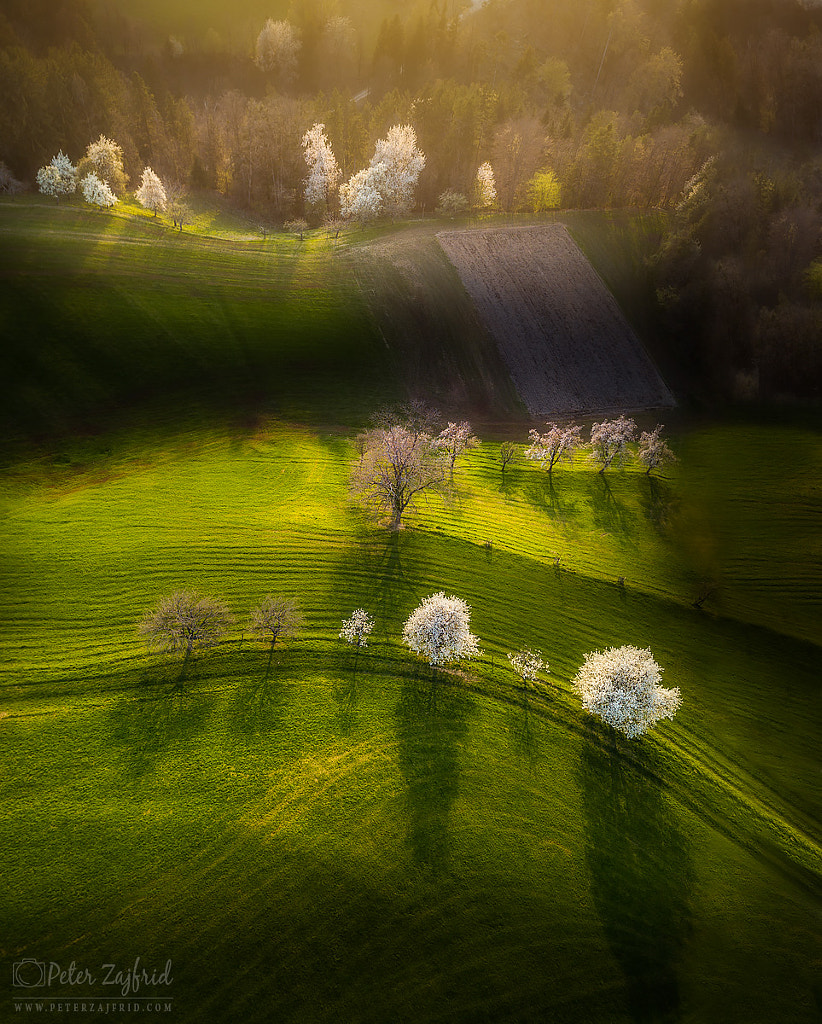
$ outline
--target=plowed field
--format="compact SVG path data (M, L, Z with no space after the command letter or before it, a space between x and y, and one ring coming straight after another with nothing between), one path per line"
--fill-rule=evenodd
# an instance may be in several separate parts
M672 406L674 399L623 314L613 296L561 224L547 226L441 232L437 238L457 270L485 325L496 339L518 392L532 415L569 416Z

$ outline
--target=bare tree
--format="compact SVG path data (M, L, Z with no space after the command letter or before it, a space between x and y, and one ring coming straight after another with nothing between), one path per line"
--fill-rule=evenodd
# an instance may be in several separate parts
M389 527L393 532L400 529L403 516L425 492L440 490L445 480L445 463L443 458L431 449L431 434L412 425L395 425L387 427L377 427L366 432L364 453L360 462L353 471L351 484L353 494L381 518L387 518Z
M269 673L276 641L294 635L304 622L304 617L300 609L297 598L279 595L269 595L250 613L249 628L251 633L270 644L266 674Z
M507 466L514 461L516 454L516 444L511 441L506 441L501 444L498 455L498 459L501 467L502 477L504 481Z
M441 421L441 412L421 399L415 399L395 406L385 406L378 409L372 417L372 421L375 427L386 429L398 424L403 426L410 432L415 435L423 433L433 436L438 429Z
M324 219L324 225L328 239L338 240L341 231L347 226L342 218L331 215L327 215Z
M443 452L449 460L450 477L453 482L454 465L457 457L464 453L467 449L477 447L481 442L472 432L470 423L464 421L460 423L451 422L432 440L432 450Z
M234 619L228 607L221 600L189 591L180 591L162 599L154 609L146 613L139 627L139 631L145 638L150 647L173 653L182 652L184 656L180 677L182 681L191 654L196 649L213 647L220 643Z
M309 223L303 218L296 218L285 222L284 227L285 231L299 236L299 240L303 242L305 233L309 228Z
M172 218L173 226L181 232L185 223L190 222L193 216L193 212L186 202L187 194L185 186L179 182L171 182L166 187L168 212Z

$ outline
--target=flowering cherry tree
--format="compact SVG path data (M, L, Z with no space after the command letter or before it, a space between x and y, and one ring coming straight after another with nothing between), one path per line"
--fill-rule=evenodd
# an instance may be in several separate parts
M339 637L355 648L354 674L356 675L357 664L361 648L367 647L367 639L374 627L374 619L364 609L360 608L354 610L351 616L343 621Z
M146 209L153 210L155 218L158 211L165 211L167 203L167 194L160 177L148 166L143 169L141 184L135 193L135 199Z
M548 664L542 658L540 652L535 652L529 649L525 649L517 652L510 652L507 656L513 670L522 680L523 689L527 686L528 681L534 682L541 671L549 672Z
M281 82L285 84L293 80L296 74L298 59L302 44L298 30L289 21L268 19L256 40L255 61L263 71L276 72Z
M664 718L673 718L681 703L680 688L664 688L659 685L662 670L654 660L651 651L630 646L590 652L572 683L574 691L581 697L584 708L630 738L637 738Z
M77 170L70 160L61 150L48 164L37 171L36 178L39 190L42 194L55 197L58 203L61 196L68 195L75 192L77 185Z
M351 616L343 621L339 637L358 649L367 646L367 639L374 627L374 619L364 609L360 608L354 610Z
M475 190L476 206L482 209L490 209L496 204L497 196L494 173L491 163L486 161L478 167L475 183Z
M443 452L448 459L450 474L452 481L456 458L462 454L468 449L479 446L481 442L473 433L469 422L465 421L459 423L449 422L447 426L431 441L432 450Z
M106 182L99 178L96 173L90 172L80 181L80 187L85 201L100 208L108 208L116 204L118 200Z
M443 592L437 592L424 599L409 617L404 626L403 637L406 644L413 652L424 658L433 666L446 664L479 655L478 638L470 632L470 609L466 602L454 596L447 597Z
M340 186L341 215L346 219L365 223L387 213L393 216L404 214L413 204L414 192L421 172L425 166L426 159L419 149L414 129L409 125L398 125L390 128L385 138L378 141L369 167L355 173L348 182Z
M310 206L323 207L327 204L330 194L337 188L341 175L337 162L325 133L325 124L315 123L303 136L302 145L309 172L305 180L305 200Z
M677 458L661 437L663 427L658 423L652 432L642 432L639 443L638 456L639 461L647 466L646 475L650 475L651 470L664 464L676 462Z
M123 193L127 180L123 165L123 150L118 144L101 133L98 139L88 145L85 157L81 162L92 167L94 173L106 183L116 193Z
M340 213L344 219L364 224L378 219L385 212L385 198L387 191L386 170L384 165L380 164L356 172L347 183L339 185Z
M594 460L602 465L599 472L603 473L612 463L622 461L626 456L628 443L634 439L636 431L636 425L634 420L621 415L618 419L593 423L591 429L591 449Z
M524 453L526 458L535 461L539 461L542 467L550 474L556 464L563 460L572 461L574 450L582 446L582 441L580 435L581 427L571 424L565 427L559 426L553 422L546 424L549 429L546 433L540 434L535 428L529 431L531 445Z
M371 161L372 168L382 163L385 169L385 203L388 212L393 215L401 215L411 208L419 177L426 164L425 155L419 150L415 131L412 126L397 124L390 128L385 138L377 141L374 155Z

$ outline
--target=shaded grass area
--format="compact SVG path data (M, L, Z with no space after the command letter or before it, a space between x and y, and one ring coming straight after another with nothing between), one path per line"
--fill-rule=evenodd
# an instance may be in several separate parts
M3 204L0 211L3 245L0 254L0 322L5 336L0 391L6 435L28 437L111 425L126 407L145 407L161 401L168 409L195 401L219 411L241 408L324 422L360 422L375 405L401 393L392 361L353 282L337 271L334 246L321 236L303 244L280 236L263 241L232 241L177 233L146 218L127 219L67 207L60 209Z
M0 203L0 326L6 339L0 359L0 419L6 436L32 440L109 428L141 410L167 418L182 407L181 421L195 407L213 415L269 413L319 423L363 423L378 404L411 394L425 394L451 415L464 414L487 421L524 421L525 413L492 338L483 329L458 276L434 240L441 220L348 233L335 242L318 231L302 242L281 234L255 237L254 227L202 201L193 223L182 234L126 202L116 214L93 212L77 202L56 206L28 198ZM572 213L562 216L635 325L641 328L648 297L643 289L641 260L654 230L654 218Z
M183 1020L663 1021L813 1021L813 962L819 959L820 856L818 647L778 633L694 610L673 583L682 558L676 536L663 534L638 510L646 481L626 472L611 483L635 514L631 546L648 571L648 587L617 588L609 578L627 551L622 530L582 498L595 475L579 466L556 483L578 488L578 563L556 572L550 560L563 526L527 494L543 481L537 469L520 467L500 492L490 443L458 466L459 503L425 510L412 529L392 537L372 527L344 501L351 442L342 437L273 425L243 441L197 431L158 448L124 436L105 459L81 471L37 462L6 476L2 533L3 762L4 956L97 961L173 958L175 1011ZM183 585L224 595L240 618L266 592L299 592L308 618L306 632L281 648L267 677L267 652L239 632L216 653L196 660L185 691L174 690L178 667L142 651L134 630L139 615L160 595ZM568 685L586 650L619 643L647 644L685 699L678 718L638 744L619 743L585 719ZM476 664L435 676L397 645L402 622L421 597L440 587L468 599L484 653ZM681 504L697 496L715 514L708 487L744 438L715 428L689 440L718 454L666 483ZM525 644L544 650L552 672L528 694L517 688L504 653ZM340 620L360 605L378 618L373 640L357 662L337 638ZM777 491L752 467L754 481L770 516ZM782 480L788 535L792 493ZM788 438L781 458L806 451ZM490 524L498 531L488 551L481 535Z

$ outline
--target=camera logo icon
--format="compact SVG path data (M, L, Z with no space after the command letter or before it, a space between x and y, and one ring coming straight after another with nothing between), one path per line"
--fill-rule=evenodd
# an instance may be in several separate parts
M25 988L41 987L46 985L46 973L47 967L46 963L35 959L28 958L13 963L13 986Z

